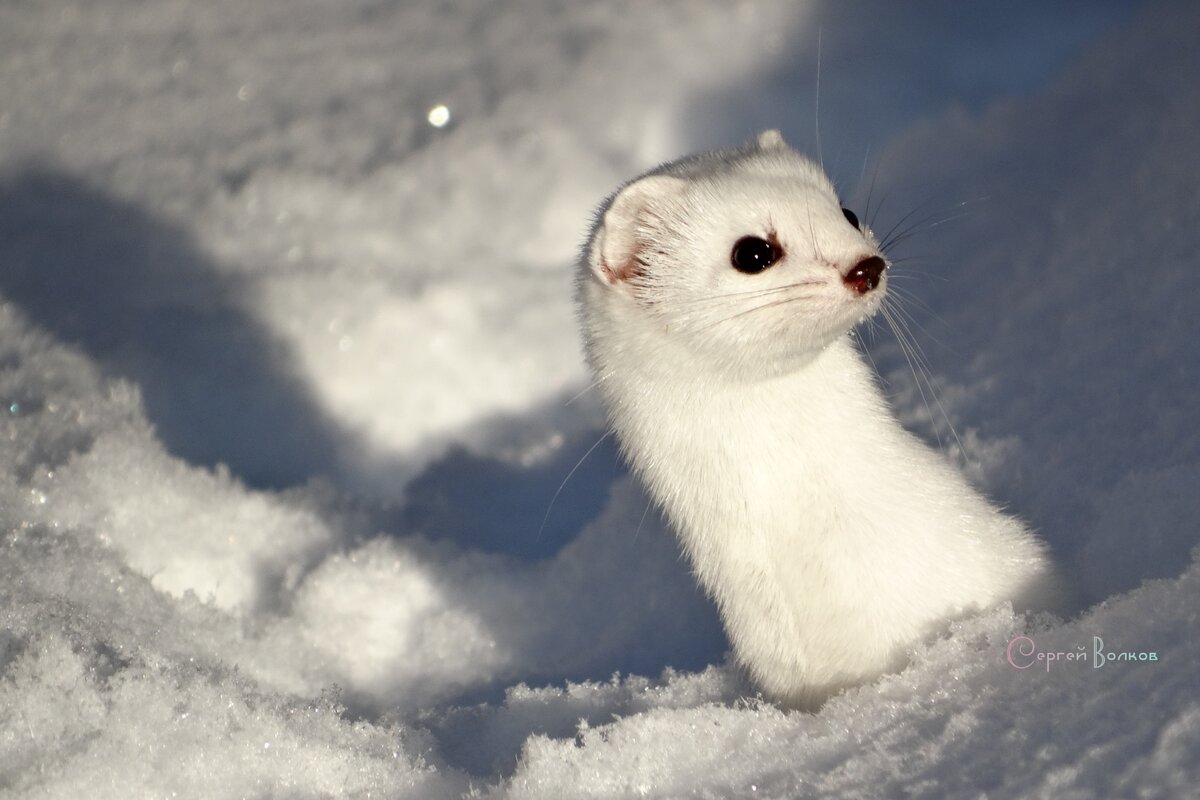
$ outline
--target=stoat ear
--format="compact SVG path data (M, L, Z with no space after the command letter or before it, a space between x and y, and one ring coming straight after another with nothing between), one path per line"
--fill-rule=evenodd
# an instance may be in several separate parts
M764 150L782 148L788 147L778 129L770 129L762 132L758 135L757 140L758 148Z
M665 175L651 175L629 184L618 193L604 214L592 266L597 275L608 284L612 285L624 282L636 276L641 268L637 257L639 249L643 246L648 223L656 214L654 208L680 193L687 182L682 179Z

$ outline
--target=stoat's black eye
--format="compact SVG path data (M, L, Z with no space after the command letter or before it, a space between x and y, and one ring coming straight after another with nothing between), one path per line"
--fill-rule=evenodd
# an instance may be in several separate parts
M731 254L731 262L733 267L739 271L748 274L757 274L768 268L778 261L782 254L781 249L774 243L758 237L748 236L740 239L734 244Z
M856 214L848 208L843 207L841 210L847 221L855 228L861 230L860 222Z

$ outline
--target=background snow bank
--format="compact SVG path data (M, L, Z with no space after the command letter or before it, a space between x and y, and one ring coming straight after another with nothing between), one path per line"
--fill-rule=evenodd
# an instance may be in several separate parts
M439 4L228 3L43 3L0 6L0 443L0 786L21 796L458 796L472 789L504 796L746 795L1169 795L1197 782L1195 493L1200 437L1187 417L1197 381L1191 272L1200 238L1196 10L1164 3L1124 22L1116 7L1022 8L977 19L954 5L916 15L867 6L525 3L466 13ZM1040 652L1090 653L1097 635L1115 652L1156 653L1157 662L1067 662L1021 671L1005 662L1005 646L1027 624L1003 609L962 623L899 674L838 697L815 716L765 706L723 661L724 637L655 516L602 441L541 520L561 481L601 434L593 398L564 403L584 386L570 310L570 262L592 206L621 180L660 159L776 126L811 148L815 25L823 24L822 150L831 171L848 188L861 176L865 145L886 143L876 178L877 229L926 206L937 224L966 202L967 217L921 230L893 283L928 306L911 303L946 411L927 406L890 334L866 338L901 415L1044 531L1078 586L1083 616L1067 624L1044 621L1030 633ZM440 102L451 111L447 127L431 127L425 113Z

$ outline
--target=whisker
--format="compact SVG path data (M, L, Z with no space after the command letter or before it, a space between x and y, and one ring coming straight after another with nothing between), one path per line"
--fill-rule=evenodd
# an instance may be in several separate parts
M717 294L704 297L687 299L679 302L686 305L696 305L706 303L714 303L736 298L755 298L785 291L802 286L821 285L824 281L812 279L799 281L780 286L750 290Z
M634 534L633 541L637 540L647 517L652 504L652 501L648 499L643 513Z
M908 344L892 316L886 303L880 307L881 313L891 328L903 355L914 377L914 384L921 397L927 413L932 421L932 410L920 381ZM940 450L942 444L940 435L935 425L934 432Z
M534 541L539 541L545 529L551 512L559 496L567 484L580 467L593 452L613 433L612 428L604 432L600 437L583 455L565 477L554 494L546 511L536 537Z
M729 316L716 320L705 326L700 330L706 330L719 325L749 314L809 298L815 295L809 293L798 294L758 305L738 312Z
M810 199L806 194L806 200L805 205L811 244L812 242L813 250L819 260L824 260L821 254L814 227L811 210L811 203Z
M937 215L931 215L923 220L914 224L906 230L902 231L893 238L888 241L887 246L893 247L905 241L915 234L924 232L930 230L948 222L965 217L970 215L970 212L961 212L963 213L949 216L935 222L928 223L929 219Z
M910 327L903 317L899 316L899 309L894 307L890 309L897 312L896 317L885 311L885 315L897 336L899 342L907 337L907 343L901 346L906 352L906 358L911 354L909 364L926 407L932 423L932 411L929 406L924 390L920 388L920 379L923 375L930 394L953 438L961 455L965 458L966 450L952 422L941 401L932 376L932 371ZM934 432L940 448L943 443L935 425ZM916 367L920 367L920 374L918 374Z
M867 217L868 221L868 227L874 230L875 217L882 213L884 206L891 194L891 189L886 189L882 197L881 197L872 217Z
M868 228L872 227L873 219L871 215L871 203L873 196L880 164L876 161L872 174L871 181L868 188L868 193L863 213L863 218L866 222ZM864 172L866 165L866 159L864 159Z
M933 200L926 200L916 206L897 220L884 236L881 239L881 249L889 249L895 242L893 236L916 214L924 211ZM904 229L905 233L920 225L939 212L933 212L933 213Z
M818 157L818 164L824 169L823 157L821 145L820 128L820 87L822 52L822 35L823 27L819 25L818 29L816 82L815 87L814 118L816 146Z
M932 219L945 211L935 211L901 230L901 226L915 213L928 205L929 200L915 208L899 220L882 240L881 248L886 249L894 246L904 241L916 232L930 230L948 222L969 215L970 211L964 211L930 223ZM972 200L966 200L951 205L946 209L959 208L975 203L985 201L988 197L982 197Z
M868 347L861 347L861 351L866 357L880 384L883 385L888 385L888 381L883 376ZM874 319L869 319L868 322L872 337L872 341L875 341L875 336L878 331L878 325Z
M901 287L891 286L890 290L894 295L896 300L914 304L941 322L944 321L920 297ZM897 310L905 312L911 322L912 322L924 333L928 335L928 331L922 326L916 322L915 318L904 309L900 302L897 302L895 306Z
M589 392L596 388L602 383L610 378L615 372L610 370L610 371L598 377L573 396L564 402L564 407L571 405L580 399Z
M948 283L950 279L946 276L938 273L914 269L910 266L906 266L894 271L889 268L889 283L896 278L900 278L906 280L914 280L918 278L923 280L930 279ZM891 266L895 268L898 263L902 263L916 259L903 258L896 261L891 261Z

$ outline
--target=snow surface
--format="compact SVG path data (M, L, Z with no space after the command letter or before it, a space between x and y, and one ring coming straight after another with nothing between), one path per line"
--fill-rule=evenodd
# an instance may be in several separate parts
M895 4L666 2L468 4L420 2L42 0L0 4L0 791L4 797L799 797L1186 797L1200 782L1200 581L1196 529L1200 500L1196 255L1200 250L1200 9L1189 3L925 4L919 14ZM727 660L719 622L608 440L581 363L570 301L571 263L594 205L624 178L684 151L739 141L770 126L815 153L877 229L916 223L893 272L938 395L915 378L892 332L870 325L862 335L903 420L1044 533L1076 589L1076 618L1028 620L995 608L916 650L906 670L834 698L816 715L765 705ZM820 145L815 130L817 41L821 60Z

